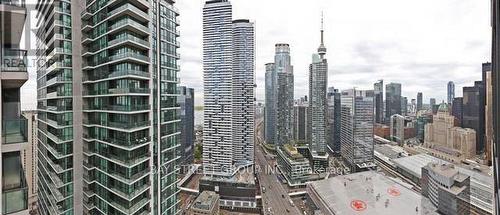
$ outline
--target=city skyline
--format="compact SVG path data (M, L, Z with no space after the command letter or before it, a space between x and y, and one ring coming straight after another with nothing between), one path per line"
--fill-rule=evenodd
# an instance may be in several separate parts
M424 92L424 103L428 103L430 97L439 101L446 100L446 89L448 81L455 81L457 89L473 85L473 80L481 80L481 64L490 59L490 23L489 10L489 2L477 3L463 2L441 1L438 5L433 1L425 1L416 3L387 0L368 3L367 9L357 8L358 2L322 1L318 0L305 4L301 2L276 0L263 2L232 0L235 18L249 18L256 23L256 93L258 102L264 102L265 65L274 55L274 45L278 43L289 43L292 51L292 63L295 68L295 99L307 95L308 84L307 80L311 54L317 50L317 31L320 27L321 10L325 13L325 29L329 29L326 39L330 42L326 45L330 55L329 81L328 85L343 90L355 87L362 89L371 89L376 80L383 79L385 83L396 82L403 84L403 97L416 98L417 92ZM178 1L178 7L185 14L179 18L183 24L179 27L182 34L181 41L181 70L186 71L182 73L181 84L195 88L198 94L202 93L201 66L201 18L199 14L204 1ZM386 8L394 8L403 11L384 14L377 12ZM403 23L412 23L411 32L401 32L409 29ZM197 98L196 105L201 105L203 101L201 96ZM400 20L390 20L398 15L405 16ZM282 12L280 16L275 16L278 6ZM438 71L443 73L432 77ZM444 12L441 8L451 8ZM428 15L422 17L423 10ZM349 13L354 10L360 10L356 13ZM292 15L299 13L304 15L298 16ZM440 22L434 22L439 17ZM412 7L412 11L405 10ZM410 77L406 74L415 74Z
M363 13L348 13L356 8L358 2L350 2L315 0L310 4L304 5L299 2L292 2L280 0L265 3L266 7L258 7L258 2L252 1L233 0L235 19L248 18L256 24L256 94L257 102L264 102L265 63L274 55L273 46L277 43L289 43L292 50L292 63L296 68L295 99L307 95L308 84L307 80L310 61L310 53L314 53L317 47L315 33L320 26L318 20L324 10L326 28L331 32L326 39L330 41L327 45L331 59L329 71L330 78L328 85L343 90L355 87L363 89L371 88L377 80L384 79L384 83L397 82L403 85L403 95L410 100L420 91L424 93L424 104L428 103L429 98L436 98L437 102L446 101L447 83L454 80L457 89L474 84L474 80L481 80L481 63L489 61L491 54L490 14L483 11L490 11L490 2L454 2L450 0L441 1L438 5L433 1L427 0L416 3L391 0L384 0L371 3L369 7L359 8ZM179 27L182 36L180 40L182 47L179 51L182 57L180 63L182 72L180 84L195 89L196 96L195 106L203 105L202 54L202 19L200 13L205 0L180 1L175 4L184 14L178 18L184 24ZM33 78L37 76L34 68L30 68L30 80L22 87L22 97L23 110L36 109L36 82ZM275 17L273 12L278 6L288 8L287 16ZM375 11L386 8L399 8L399 12L380 13ZM307 16L293 16L299 9L301 14L306 10ZM403 32L408 30L404 23L411 23L411 32ZM403 15L407 18L391 20L398 15ZM461 91L457 91L456 97L461 97ZM425 17L417 14L423 12L427 13ZM370 27L363 30L362 24ZM412 11L401 12L408 8ZM451 8L445 11L438 9ZM441 73L434 78L436 72ZM415 74L409 78L407 74Z

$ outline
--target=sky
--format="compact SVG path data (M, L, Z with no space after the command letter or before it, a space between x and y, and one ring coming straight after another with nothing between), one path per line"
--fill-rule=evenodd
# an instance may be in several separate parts
M233 6L233 19L249 19L256 24L256 95L258 101L264 101L265 64L274 61L274 44L279 43L288 43L291 47L291 54L295 78L295 97L298 98L308 94L308 68L320 42L321 13L324 13L325 42L329 64L329 85L343 90L355 87L359 89L373 89L373 83L383 78L385 83L397 82L402 84L403 95L411 99L416 98L417 92L424 92L424 103L428 103L430 98L435 98L439 101L445 100L447 81L456 82L456 96L462 96L462 87L473 85L474 81L481 79L481 64L490 61L491 55L490 0L379 0L375 1L357 0L230 0ZM202 10L205 0L178 0L176 6L180 12L180 38L181 69L180 74L181 84L195 89L196 105L203 105L202 32ZM36 107L36 71L30 70L30 79L22 88L23 109L32 109Z
M258 101L264 101L265 64L274 61L274 44L279 43L289 43L291 47L291 54L295 77L295 98L308 94L308 68L320 42L321 13L324 13L325 42L329 64L329 86L333 86L342 90L355 87L359 89L373 89L373 83L382 78L385 83L398 82L402 84L403 95L411 99L416 98L417 92L424 92L424 103L428 103L430 98L435 98L439 101L445 100L447 81L454 81L456 85L456 96L462 96L462 87L473 85L474 80L481 80L481 64L491 60L490 0L379 0L375 1L357 0L230 0L233 6L233 19L245 18L255 22L256 30L256 95ZM181 52L181 84L195 88L196 105L203 105L202 32L202 10L205 0L179 0L176 4L180 11Z

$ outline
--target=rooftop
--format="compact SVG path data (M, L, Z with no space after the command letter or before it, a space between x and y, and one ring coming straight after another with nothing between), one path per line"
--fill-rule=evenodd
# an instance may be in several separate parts
M193 204L192 207L196 209L206 210L210 210L217 202L219 198L219 195L212 191L203 191L196 199Z
M491 212L493 208L492 204L493 194L493 178L491 175L491 169L487 167L479 165L455 165L458 171L470 177L471 195L470 200L472 204L485 210ZM401 158L396 159L392 160L398 168L402 169L415 176L421 179L421 168L432 162L440 164L449 164L449 162L439 159L427 154L418 154L412 156Z
M377 172L370 171L335 177L329 179L310 183L308 186L314 194L314 198L318 198L327 208L332 214L367 214L371 215L402 214L406 214L410 211L414 211L418 214L438 214L435 208L428 199L391 179Z

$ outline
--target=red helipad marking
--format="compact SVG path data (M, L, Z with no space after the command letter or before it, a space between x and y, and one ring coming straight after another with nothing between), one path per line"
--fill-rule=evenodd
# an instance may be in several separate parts
M401 193L398 188L393 187L389 187L391 188L388 188L387 193L392 196L400 196Z
M366 210L367 206L367 205L364 201L360 200L352 200L351 203L351 208L356 211L362 211Z

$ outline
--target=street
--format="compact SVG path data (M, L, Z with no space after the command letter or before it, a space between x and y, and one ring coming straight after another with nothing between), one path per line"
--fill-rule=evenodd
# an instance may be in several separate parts
M261 190L263 210L264 214L275 214L273 215L291 214L296 215L301 213L295 204L291 204L292 201L287 192L283 186L278 180L276 173L270 173L268 170L274 169L274 165L268 163L266 159L263 151L260 146L263 144L261 133L263 125L261 120L257 125L257 143L255 151L256 164L260 166L261 171L257 171L257 176L261 186L260 190Z

